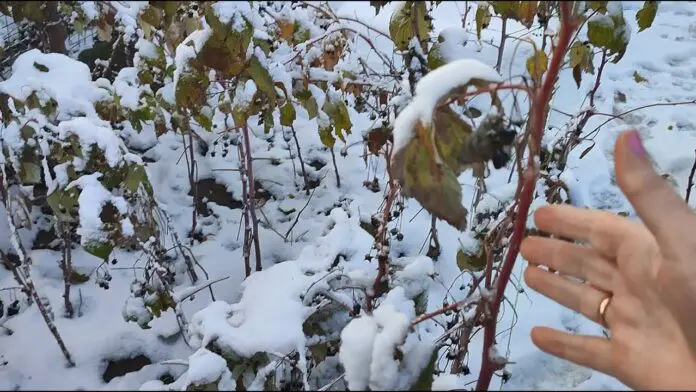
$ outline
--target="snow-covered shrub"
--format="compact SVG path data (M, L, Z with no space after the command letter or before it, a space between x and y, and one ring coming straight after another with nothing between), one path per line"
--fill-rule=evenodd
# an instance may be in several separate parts
M529 209L545 203L574 202L566 162L593 110L594 86L588 107L553 134L544 131L556 76L565 60L579 88L588 74L598 78L609 61L619 61L628 47L629 30L620 5L604 2L577 2L572 9L557 2L477 2L462 9L462 24L435 31L432 21L441 2L393 2L385 32L325 3L285 2L166 2L81 2L74 22L85 23L112 52L93 69L64 55L27 51L16 60L11 78L0 84L0 108L4 125L2 143L6 180L26 202L12 211L14 222L24 222L35 212L28 201L46 195L43 214L63 232L72 225L83 249L106 260L125 249L137 249L148 263L136 270L121 314L163 340L181 339L192 352L177 364L188 369L170 384L155 379L142 385L143 390L288 389L431 389L459 385L469 373L469 341L481 330L486 354L497 352L494 341L498 309L516 254L510 251L530 225L517 225ZM524 56L518 75L503 70L513 46L504 26L494 61L476 57L497 33L486 29L494 17L519 28ZM486 387L493 370L505 368L504 357L485 355L480 383ZM637 20L642 29L652 24L654 2L647 2ZM405 214L422 208L431 215L411 225ZM565 19L570 11L587 25L576 37L570 35L578 26ZM413 234L427 236L426 256L419 249ZM214 293L211 286L226 279L236 283ZM459 276L438 276L452 266ZM221 195L203 188L213 182ZM387 2L372 2L378 12ZM440 237L456 243L440 244Z

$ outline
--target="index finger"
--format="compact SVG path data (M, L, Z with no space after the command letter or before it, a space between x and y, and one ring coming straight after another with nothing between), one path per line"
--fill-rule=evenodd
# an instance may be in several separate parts
M683 242L693 242L693 233L684 229L696 226L696 216L677 192L668 184L666 180L655 171L636 131L630 131L620 135L615 147L615 160L617 181L621 189L633 206L643 222L654 236L662 250L669 252L683 248Z
M626 219L604 211L594 211L566 205L550 205L539 208L534 215L536 225L541 231L578 241L586 242L601 254L610 259L615 258L622 242L630 235L634 235L642 229L639 225Z

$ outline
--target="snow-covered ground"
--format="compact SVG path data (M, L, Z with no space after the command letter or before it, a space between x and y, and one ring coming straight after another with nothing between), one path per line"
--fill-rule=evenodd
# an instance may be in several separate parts
M379 209L383 194L367 190L362 183L377 176L384 187L384 161L373 157L363 162L360 136L371 124L365 116L353 115L353 133L347 139L346 157L337 153L342 186L337 188L329 152L323 149L317 132L302 132L302 124L296 125L305 161L316 163L308 169L315 178L325 178L310 196L295 191L296 180L281 131L270 142L257 138L252 147L256 160L254 174L263 187L278 198L262 206L260 241L264 271L251 276L240 291L244 270L239 229L242 211L210 203L213 214L199 221L207 240L193 247L193 253L209 275L208 280L229 277L213 285L218 303L197 314L212 301L206 289L183 303L183 309L201 341L220 334L239 353L261 349L284 355L306 342L302 327L304 306L291 295L321 288L321 275L337 257L343 257L353 279L374 277L374 264L363 261L374 240L359 224ZM136 323L124 321L122 313L140 254L118 251L116 264L107 266L113 278L107 291L90 281L73 287L73 301L80 316L70 320L61 316L63 285L58 252L34 250L33 277L39 290L54 305L57 325L78 366L66 369L64 358L34 305L14 317L0 317L0 389L135 389L167 373L175 379L187 369L186 363L169 360L181 358L200 365L188 375L203 380L220 365L200 350L195 356L179 333L173 310L167 311L144 331ZM618 64L608 64L596 98L597 111L610 114L654 103L680 102L696 99L696 18L696 3L662 2L653 27L638 34L634 15L643 2L624 2L626 20L634 27L626 55ZM632 126L639 130L660 171L670 175L683 195L696 148L696 105L650 107L604 125L594 137L595 147L581 159L579 154L592 143L587 142L575 149L570 157L566 177L574 204L616 211L632 211L613 180L612 146L618 133ZM529 335L532 326L543 325L580 333L600 334L601 328L530 290L519 279L526 264L520 258L507 295L516 307L505 306L499 329L498 345L509 353L511 380L503 386L499 377L493 379L491 389L627 389L621 383L609 377L543 354L532 344ZM157 197L183 239L190 225L192 204L185 161L177 162L184 151L181 138L169 132L158 139L145 133L139 139L148 159L147 171ZM464 282L454 257L459 247L459 232L443 223L438 224L442 254L436 263L417 257L407 268L423 271L433 268L437 277L430 282L428 309L434 310ZM407 201L400 227L404 237L391 251L411 257L420 254L431 220L414 201ZM549 125L562 126L567 118L563 113L575 113L584 106L584 94L594 80L586 75L579 90L569 70L562 73ZM238 172L219 170L230 167L229 160L221 155L198 163L198 178L210 178L223 185L237 201L241 187ZM330 2L340 16L354 16L386 32L394 4L386 5L377 16L368 2ZM145 355L153 362L134 373L105 382L101 378L109 360L140 355ZM497 49L470 36L467 44L449 55L496 64ZM448 27L461 27L462 2L442 2L434 12L435 34ZM476 336L470 346L472 374L455 381L442 377L435 386L467 385L470 389L480 366L481 336ZM516 52L507 50L502 75L524 73L524 61L531 53L529 45L520 45ZM78 249L72 256L77 272L90 274L102 261ZM507 188L508 171L501 170L486 180L493 193ZM469 174L462 174L464 207L472 204L474 182ZM496 17L483 33L483 42L499 38L500 22ZM0 267L0 289L17 286L10 273ZM227 309L234 313L233 328L213 320ZM584 130L592 130L610 117L594 116ZM10 249L8 234L0 231L0 249ZM0 291L4 304L12 303L13 289ZM290 241L280 238L292 225L301 211ZM617 91L626 95L626 103L614 103ZM509 21L508 32L520 31L521 25ZM387 307L374 320L391 317ZM371 32L375 45L384 44L383 39ZM422 333L441 334L424 324ZM634 72L647 80L636 82ZM284 159L278 166L271 158Z

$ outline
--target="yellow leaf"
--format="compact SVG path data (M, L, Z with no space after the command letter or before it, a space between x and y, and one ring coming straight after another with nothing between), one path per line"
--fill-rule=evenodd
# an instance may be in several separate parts
M548 58L545 52L541 50L537 50L534 55L527 59L526 64L526 68L530 75L536 82L540 82L543 75L546 71L548 66Z
M517 20L526 27L530 28L533 23L535 16L537 12L537 1L522 1L517 11Z
M481 31L486 28L487 28L490 23L491 17L489 6L487 4L478 6L475 16L476 24L477 37L480 41L481 37Z

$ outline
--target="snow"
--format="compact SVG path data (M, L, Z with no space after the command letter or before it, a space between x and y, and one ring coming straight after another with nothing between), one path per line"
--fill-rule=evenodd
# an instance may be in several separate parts
M503 81L502 77L490 66L474 59L461 59L442 66L430 72L419 81L415 90L415 96L406 108L400 113L394 123L394 150L398 151L405 147L412 138L415 126L418 121L422 122L423 126L428 127L432 119L432 115L436 107L440 103L441 99L457 87L464 86L476 79L493 83L499 83Z
M425 255L430 217L414 200L405 200L401 217L389 225L403 233L403 241L390 240L393 290L380 298L373 313L365 311L362 292L373 287L377 260L365 261L375 239L360 225L381 209L386 179L384 159L363 155L362 136L376 121L349 108L353 132L334 151L342 184L337 188L331 153L322 145L317 130L331 122L324 114L310 121L299 104L294 125L309 178L321 184L304 193L295 140L285 141L280 130L265 134L254 116L249 123L256 181L274 196L257 207L262 270L244 278L243 214L235 204L242 199L238 156L232 143L223 158L225 116L217 112L212 116L216 131L195 130L215 156L194 147L198 179L211 179L228 193L207 195L210 214L198 216L197 228L204 241L189 241L194 205L185 157L190 153L179 132L154 133L153 124L144 124L142 141L126 122L119 128L99 119L92 106L116 93L129 109L141 105L136 68L123 69L113 84L104 79L92 81L88 67L68 57L31 50L16 58L11 77L0 83L0 91L23 101L35 90L43 102L52 97L58 104L58 126L35 110L26 113L36 130L47 128L41 150L48 139L78 135L84 155L92 148L102 149L110 167L143 163L154 190L162 231L158 237L174 262L175 280L171 291L177 308L164 310L158 318L149 311L148 294L137 298L147 268L157 268L144 254L115 248L108 263L89 254L77 243L71 253L74 270L90 279L73 285L71 298L78 315L71 319L63 316L61 251L29 246L51 223L35 208L30 211L31 226L17 231L34 263L31 277L52 307L56 325L78 365L69 369L36 308L25 303L10 272L0 266L0 298L6 307L17 297L20 301L20 314L0 317L0 389L133 390L184 390L192 384L216 383L219 390L236 389L224 359L265 353L269 360L244 379L248 390L265 385L261 370L272 380L289 379L288 358L298 352L299 381L317 390L338 379L330 389L407 389L428 361L449 320L445 314L411 327L418 311L415 302L423 301L428 312L462 299L472 276L459 270L455 255L460 248L473 255L481 248L471 231L461 233L442 223L437 223L442 255L435 261ZM598 112L615 114L656 102L693 100L695 42L694 3L662 2L653 27L638 34L634 15L643 2L622 4L631 42L619 64L607 64L594 106ZM573 205L635 215L614 181L612 150L618 133L631 126L639 129L659 171L670 175L684 197L696 142L696 124L687 113L694 107L685 105L643 109L609 123L571 152L565 171L550 173L567 185ZM540 352L529 339L530 328L541 325L580 334L600 334L598 326L527 288L521 278L526 263L520 257L506 295L516 307L513 313L507 302L500 316L496 352L509 361L510 380L505 384L496 375L490 389L627 390L613 378ZM464 2L443 2L435 8L433 36L444 37L441 54L448 64L420 80L413 100L407 92L391 97L388 106L405 107L394 124L399 148L408 143L415 120L427 121L439 97L475 76L494 82L525 73L524 60L531 54L531 45L511 42L541 38L516 32L524 29L510 20L506 29L518 39L508 41L500 76L491 67L498 60L496 47L502 21L493 17L477 48L475 41L474 11L461 29ZM53 185L79 190L79 232L84 239L101 238L100 206L109 201L128 216L119 218L124 234L133 234L135 221L123 195L104 189L97 172L69 182L68 166L85 164L86 155L53 167ZM273 80L287 85L307 70L321 47L276 48L265 59ZM336 81L342 70L363 71L359 58L379 75L389 75L389 70L361 38L348 38L349 52L333 72L309 68L311 78ZM476 213L493 213L511 204L518 181L509 168L492 172L486 180L487 192L478 203ZM451 376L443 348L438 350L438 367L446 372L433 378L433 390L470 389L480 367L481 333L470 342L469 375ZM568 114L588 108L584 95L595 79L585 74L578 90L569 70L562 72L553 107ZM166 62L177 66L176 75L155 94L174 105L175 82L210 33L206 28L189 36ZM384 33L392 13L400 4L388 3L377 15L367 2L335 2L336 15L355 18ZM257 37L270 32L263 24L272 19L258 9L260 3L217 2L216 13L232 25L242 15L251 19ZM101 379L109 361L143 354L153 363L107 382ZM399 69L403 65L388 39L358 23L345 20L339 24L363 33ZM316 38L325 33L315 22L313 10L292 10L289 4L275 3L274 14L292 16ZM334 329L332 337L305 331L307 321L323 317L327 309L349 307L361 305L354 317L340 311L321 323ZM337 353L318 365L305 358L306 347L330 339L341 343ZM143 2L116 2L119 19L132 28ZM18 151L23 145L19 125L1 126L3 146ZM551 110L548 122L561 130L554 136L549 130L543 144L553 143L573 123L563 114ZM474 196L475 181L467 171L458 178L463 190L462 204L470 209ZM178 236L185 255L195 259L198 282L191 281L172 236ZM237 85L234 103L248 103L257 87L251 81ZM317 83L308 86L320 109L327 97ZM8 230L1 226L0 251L13 252ZM152 44L139 40L137 57L154 56ZM391 92L399 84L384 76L371 78ZM96 2L80 3L89 19L97 16ZM108 291L95 284L107 271L112 278ZM381 191L374 193L361 184L376 177ZM586 124L587 133L607 118L596 116ZM485 218L480 226L490 228L505 216ZM625 103L612 101L616 90L628 96ZM300 64L281 65L300 52ZM631 77L637 70L648 82L636 83ZM332 99L354 99L331 89ZM166 373L177 381L167 385L159 379ZM597 145L581 159L579 154L593 143ZM477 106L486 107L483 97L472 100ZM6 222L7 212L0 207L0 222ZM48 73L35 68L33 62L47 66ZM537 198L531 211L546 203ZM403 354L401 361L393 358L396 349ZM207 344L222 349L222 358ZM512 98L501 93L506 106ZM163 113L167 125L172 114ZM555 20L548 29L558 30Z

